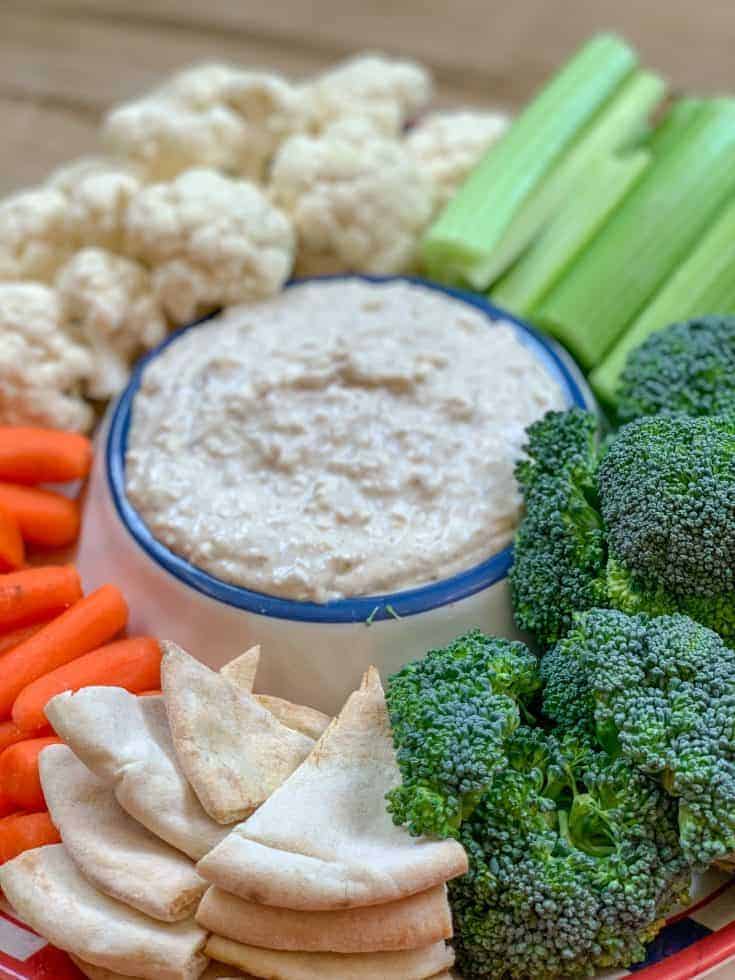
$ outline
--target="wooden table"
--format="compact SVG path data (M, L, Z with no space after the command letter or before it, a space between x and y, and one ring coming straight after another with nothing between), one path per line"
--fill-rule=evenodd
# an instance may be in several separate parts
M229 59L249 66L273 67L300 77L312 73L355 50L369 47L421 58L435 70L440 102L520 105L560 60L591 32L607 27L620 31L639 47L647 63L668 74L677 87L707 91L735 89L735 0L387 0L63 0L0 0L0 124L3 142L0 157L0 193L41 180L53 165L96 148L96 126L101 112L110 105L147 89L167 73L197 59Z
M613 28L638 46L647 64L668 75L676 88L702 92L735 91L735 0L383 0L56 0L0 0L0 194L39 181L55 166L75 156L96 151L98 117L110 105L149 89L166 74L197 60L227 59L248 66L276 69L302 78L359 49L370 48L416 57L433 68L437 82L438 103L519 106L566 55L593 31ZM727 967L710 975L721 980L735 980L735 969Z

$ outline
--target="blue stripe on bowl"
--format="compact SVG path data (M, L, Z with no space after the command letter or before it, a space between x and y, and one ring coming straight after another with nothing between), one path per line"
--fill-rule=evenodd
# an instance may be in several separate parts
M396 593L337 600L323 604L296 601L268 595L233 585L218 579L180 557L156 540L128 499L125 490L125 460L133 400L139 388L143 372L148 363L185 333L206 321L208 317L180 329L140 360L113 413L106 449L107 479L117 513L131 535L154 562L195 590L228 605L262 615L295 621L325 623L351 623L409 617L464 599L488 588L505 578L512 563L512 550L510 546L466 571L439 582ZM555 345L530 326L476 294L426 281L418 277L324 276L323 280L357 278L373 282L404 280L453 297L477 309L492 322L502 319L514 325L522 343L532 349L566 393L569 405L594 409L593 401L581 374ZM312 280L294 280L289 287Z

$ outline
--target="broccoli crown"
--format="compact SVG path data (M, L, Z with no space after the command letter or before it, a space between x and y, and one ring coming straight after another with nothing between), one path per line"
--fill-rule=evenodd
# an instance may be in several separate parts
M579 615L573 630L542 662L543 712L563 730L588 732L612 756L621 756L638 771L656 777L668 793L679 799L681 843L686 857L695 866L706 867L713 859L735 849L735 652L714 632L680 614L652 618L644 614L631 616L616 610L595 610Z
M680 413L693 416L715 415L735 412L735 317L707 316L670 326L653 334L629 355L618 388L617 416L622 423L646 416Z
M566 633L575 611L606 604L605 560L606 556L604 531L596 500L595 457L596 419L590 414L575 408L566 412L551 412L529 427L525 456L516 466L516 476L524 494L525 515L514 541L514 559L510 579L516 621L520 628L533 633L541 647L548 647Z
M609 446L598 467L598 483L602 514L607 534L609 554L630 576L635 588L641 592L664 590L676 601L732 593L735 586L735 418L657 417L637 420L623 427Z
M460 838L470 857L470 873L449 884L456 929L455 943L459 970L466 979L588 976L597 968L625 967L645 957L644 945L659 931L664 913L685 896L690 875L679 845L675 803L653 782L630 768L623 759L612 760L579 737L558 741L554 736L520 727L508 742L509 765L498 774L470 818L462 826Z
M522 643L488 637L475 629L444 648L431 651L422 660L409 664L389 679L387 701L403 783L389 794L389 809L396 823L406 824L413 835L429 833L444 837L457 835L460 822L470 813L504 761L503 744L520 722L520 707L532 699L541 686L537 660Z

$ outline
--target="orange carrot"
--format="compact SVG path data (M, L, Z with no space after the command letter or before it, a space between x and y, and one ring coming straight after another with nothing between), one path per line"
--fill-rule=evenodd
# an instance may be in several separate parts
M4 483L0 483L0 507L11 513L18 522L22 536L27 543L47 548L60 548L72 544L78 536L80 525L80 508L76 501L53 491Z
M0 722L0 753L12 745L25 740L29 737L27 732L22 731L13 721ZM47 725L42 731L34 732L34 737L44 737L54 735L51 727Z
M91 651L114 638L125 626L128 613L127 605L119 589L112 585L105 585L76 603L29 639L0 657L0 719L7 717L18 694L33 681Z
M33 568L0 576L0 630L5 634L9 631L35 624L59 614L82 597L82 590L78 572L71 566L46 566Z
M61 837L53 824L47 811L33 813L20 813L0 819L0 865L16 857L25 851L47 845L61 843Z
M44 712L47 702L56 695L65 691L77 692L80 688L97 685L121 687L135 693L160 685L161 650L157 641L148 637L136 637L119 641L102 647L42 676L23 689L15 700L12 710L13 722L27 733L34 732L48 724Z
M0 655L11 649L27 639L34 635L49 622L52 617L49 617L38 623L28 626L21 627L6 633L0 635Z
M8 572L17 570L23 567L25 560L25 549L18 522L11 512L0 509L0 572Z
M75 433L41 428L0 426L0 481L24 484L63 483L85 478L89 472L92 460L92 446L89 439Z
M146 697L161 696L163 692L159 689L152 689L148 690L142 691L137 695L140 697Z
M0 791L0 819L19 811L18 806Z
M59 744L61 740L55 737L26 739L6 749L0 755L0 792L20 808L35 812L46 808L41 784L38 763L38 758L42 750L51 744Z

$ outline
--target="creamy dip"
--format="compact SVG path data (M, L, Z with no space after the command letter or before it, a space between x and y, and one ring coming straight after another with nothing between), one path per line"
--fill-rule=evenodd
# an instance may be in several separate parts
M484 314L440 292L402 281L379 284L350 279L306 283L261 304L236 307L179 337L145 368L133 408L126 467L128 495L154 536L178 554L221 579L272 595L316 601L401 590L441 579L477 564L509 543L519 518L520 500L512 472L528 424L548 410L566 405L559 385L510 323L490 323Z

